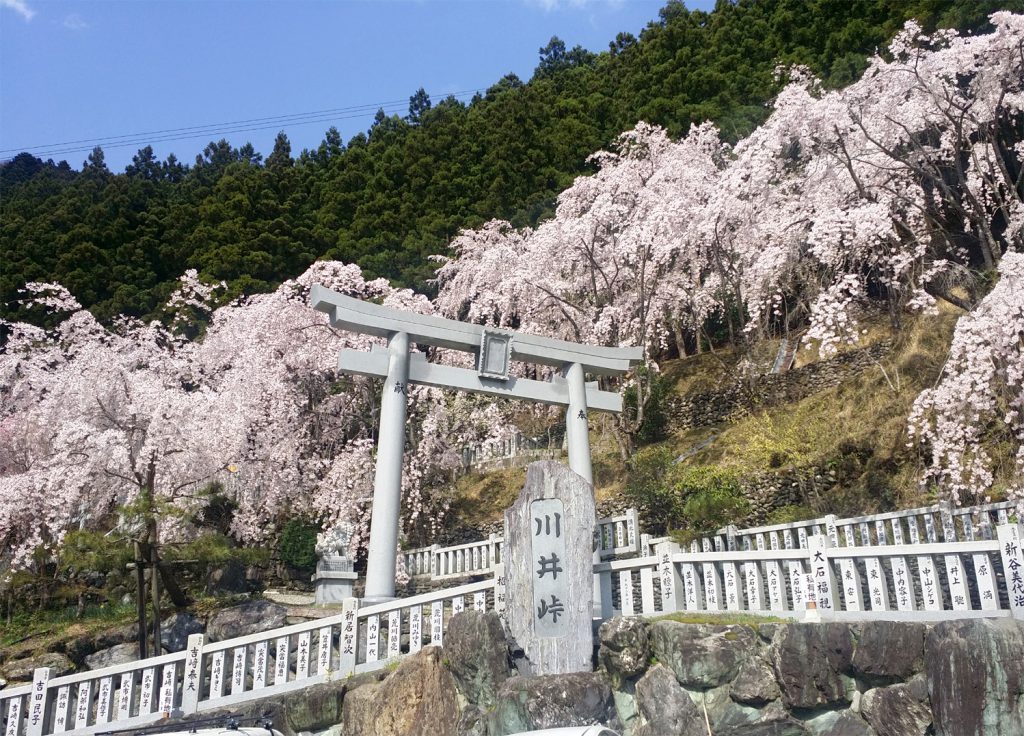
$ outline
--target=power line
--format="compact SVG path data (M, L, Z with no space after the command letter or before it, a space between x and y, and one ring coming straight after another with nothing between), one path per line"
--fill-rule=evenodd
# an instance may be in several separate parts
M100 146L105 150L109 150L143 145L155 143L189 140L201 138L216 138L231 134L280 128L280 124L276 123L271 125L257 126L246 126L234 128L225 128L182 135L170 135L147 138L141 138ZM295 126L329 122L336 120L341 120L364 117L368 114L364 112L352 115L342 116L328 116L290 123ZM83 146L48 150L36 153L41 156L53 156L79 152L91 152L95 146L90 144ZM402 111L402 106L387 108L381 108L388 114Z
M215 137L236 133L272 129L282 125L297 126L363 117L379 109L384 109L386 114L400 112L408 103L407 99L390 101L284 115L225 122L206 125L166 129L153 131L70 141L36 146L0 149L0 155L18 152L26 152L41 156L51 156L79 152L87 152L98 146L109 149L115 149L149 143L196 139L211 136ZM481 92L482 88L451 93L445 97L463 98Z

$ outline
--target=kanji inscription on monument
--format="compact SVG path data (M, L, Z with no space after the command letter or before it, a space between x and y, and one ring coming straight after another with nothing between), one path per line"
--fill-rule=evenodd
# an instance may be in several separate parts
M592 650L593 572L592 568L594 503L590 482L563 465L549 460L529 465L526 483L516 502L505 513L505 548L503 552L507 581L507 619L511 634L524 649L534 674L549 674L590 671Z
M566 559L565 538L563 534L563 527L565 516L564 504L559 499L545 499L531 503L530 508L534 526L532 541L534 565L537 577L533 589L536 618L535 630L538 636L558 636L564 634L566 625L565 604L567 597L567 578L563 565Z

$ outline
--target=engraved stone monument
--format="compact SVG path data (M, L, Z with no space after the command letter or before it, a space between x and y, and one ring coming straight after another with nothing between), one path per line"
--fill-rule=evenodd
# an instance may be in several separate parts
M505 565L508 589L507 618L511 634L523 648L535 675L591 671L593 591L592 553L594 542L594 501L590 483L564 465L551 461L539 461L528 466L526 483L516 502L505 513Z
M320 605L340 604L353 595L353 587L358 574L354 572L352 560L348 556L348 548L352 533L351 526L342 522L326 532L318 542L316 549L319 557L316 572L312 578L315 584L315 604Z

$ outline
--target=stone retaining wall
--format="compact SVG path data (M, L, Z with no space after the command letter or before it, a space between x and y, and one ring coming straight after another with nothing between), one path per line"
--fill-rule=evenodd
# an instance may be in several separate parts
M361 677L245 705L242 709L257 713L270 706L276 727L289 736L305 732L333 736L504 736L534 729L604 724L625 736L861 736L1017 736L1024 733L1024 624L1008 619L952 620L935 625L880 621L859 623L710 625L616 617L601 626L595 671L563 675L532 676L520 650L506 638L497 614L466 611L451 619L443 648L429 647L406 659L386 677Z
M762 375L752 383L741 379L722 389L690 396L673 396L666 400L666 412L671 427L677 431L721 423L740 410L794 402L818 392L838 385L849 378L874 366L893 347L890 340L865 348L842 353L833 358L816 362L784 373Z

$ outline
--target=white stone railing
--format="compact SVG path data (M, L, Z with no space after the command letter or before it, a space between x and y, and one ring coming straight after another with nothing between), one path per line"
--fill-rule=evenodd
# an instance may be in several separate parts
M472 575L492 574L495 565L501 563L504 541L501 535L492 534L487 539L448 547L432 546L407 550L403 552L407 573L412 576L428 576L432 580L444 580ZM602 559L638 554L640 549L638 517L636 509L629 509L621 515L599 519L595 525L595 531Z
M833 540L833 546L865 546L926 542L972 541L976 539L991 539L993 526L1007 523L1014 506L1012 502L1001 502L969 507L953 507L945 503L912 509L840 519L832 515L802 521L740 529L728 527L719 530L713 535L701 540L703 549L718 551L745 549L807 548L807 538L816 534L828 534ZM644 534L641 539L641 553L651 555L655 545L672 540L668 537L650 537Z
M1024 559L1021 552L1022 527L1017 523L998 525L996 539L947 542L915 542L890 545L836 547L828 535L809 536L806 548L765 548L725 551L700 550L696 542L688 553L669 541L657 544L654 555L630 560L614 560L594 566L611 598L602 602L602 612L649 616L678 611L765 613L787 618L805 617L809 592L806 581L813 580L818 613L825 617L856 620L876 618L922 620L1010 616L1024 619Z
M651 557L609 560L594 565L606 598L600 602L603 617L620 614L652 616L675 612L746 612L798 619L868 620L872 619L933 620L974 617L1024 617L1024 527L1017 523L997 525L995 539L950 542L836 547L827 533L809 536L808 547L699 552L696 542L688 553L671 543L660 543ZM467 608L504 612L506 591L503 569L499 564L492 579L361 608L357 599L347 598L339 615L219 642L205 644L203 635L189 636L186 651L57 678L49 668L36 669L32 684L0 690L0 717L4 736L45 736L56 733L92 734L147 725L167 717L196 713L282 693L380 668L429 644L442 644L450 617ZM808 603L813 597L817 606L812 616Z
M357 599L347 599L339 615L220 642L204 643L203 635L190 635L186 651L62 677L52 677L52 669L37 669L32 684L0 690L0 717L3 736L42 736L55 733L95 734L116 729L129 729L151 724L166 717L196 713L290 691L376 669L431 644L441 644L449 618L466 608L504 611L504 576L500 574L485 581L360 608Z
M513 434L505 439L465 446L460 451L461 467L463 471L484 467L494 462L518 457L522 455L535 457L562 453L560 439L557 446L551 447L551 437L543 437L528 438L516 429Z

